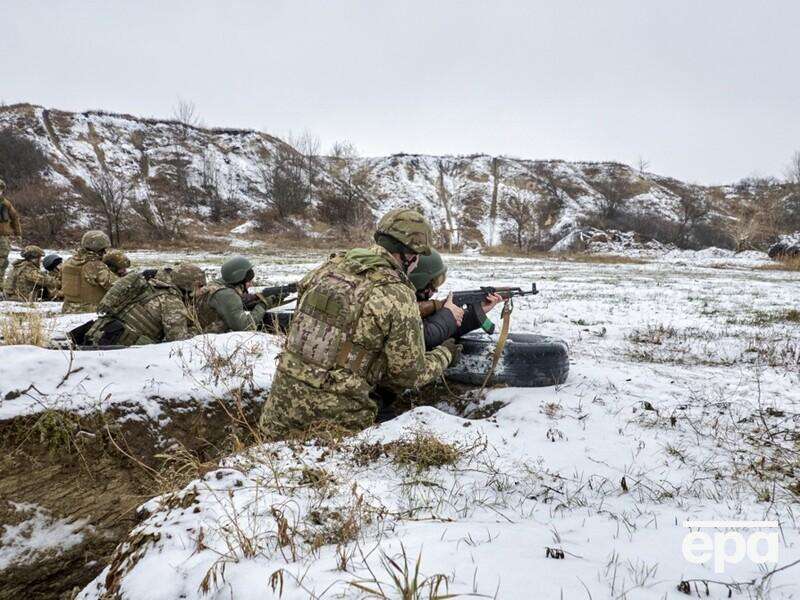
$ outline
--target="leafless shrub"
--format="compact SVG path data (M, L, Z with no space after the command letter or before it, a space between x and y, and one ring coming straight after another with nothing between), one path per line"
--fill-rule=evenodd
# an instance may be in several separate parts
M348 142L337 142L331 150L329 160L329 171L333 179L323 186L319 193L320 204L318 210L318 216L322 221L342 228L344 237L351 239L355 231L364 230L373 220L369 199L369 183L367 168L359 167L357 149Z
M284 220L291 216L303 214L310 203L311 187L306 174L307 163L305 157L290 146L281 144L276 147L270 162L263 165L260 170L261 181L265 189L265 200L269 209L280 220Z
M512 230L514 241L518 249L523 250L530 247L538 230L534 214L534 210L530 202L523 198L512 193L507 193L503 195L500 205L500 215L512 222L513 226Z
M88 188L84 189L83 200L98 212L103 221L104 228L114 246L119 244L125 220L128 215L132 188L131 184L125 180L119 179L106 170L102 170L95 175L91 177Z
M47 166L47 158L35 143L27 138L17 133L11 128L0 130L0 173L6 183L9 194L29 184L38 182L40 176Z
M21 217L26 240L39 245L52 244L63 244L67 242L70 234L69 227L73 212L72 199L67 197L63 191L52 187L43 182L34 181L23 185L10 196Z

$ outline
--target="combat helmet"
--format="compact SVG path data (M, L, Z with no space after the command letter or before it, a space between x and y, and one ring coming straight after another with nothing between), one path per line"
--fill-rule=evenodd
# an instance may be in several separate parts
M417 291L421 291L429 287L437 289L443 284L446 277L447 268L442 259L441 255L435 250L431 249L430 255L425 256L421 256L415 269L409 274L409 278Z
M391 251L427 255L431 254L432 232L431 227L427 220L416 210L400 208L388 212L379 220L374 236L374 240Z
M195 288L204 286L206 282L206 276L203 270L196 265L189 263L180 263L173 268L171 275L172 282L175 286L184 291L189 292L193 291Z
M223 263L221 270L221 277L224 282L229 285L238 285L252 280L254 277L253 265L251 261L242 256L236 256Z
M58 255L54 254L49 255L45 256L42 262L43 267L48 271L52 271L56 269L63 261L62 257Z
M81 247L84 249L97 252L102 252L111 246L111 242L107 234L99 230L90 230L83 234L81 241Z
M131 266L131 262L127 255L120 250L108 250L103 256L103 261L114 273L119 274L126 270Z
M31 260L32 259L41 258L44 256L44 252L41 247L34 245L25 246L20 255L25 259Z

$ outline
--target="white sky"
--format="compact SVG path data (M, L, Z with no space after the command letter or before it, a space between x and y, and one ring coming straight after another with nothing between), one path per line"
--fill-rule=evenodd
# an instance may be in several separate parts
M319 136L325 148L341 138L352 141L364 156L399 152L467 154L477 152L539 158L635 161L643 155L653 171L703 183L725 183L751 174L780 175L792 152L800 148L800 3L796 0L583 0L457 2L440 0L288 1L62 1L0 0L0 100L9 103L24 101L69 110L100 108L146 116L169 117L179 97L193 101L207 125L258 128L280 135L307 129Z

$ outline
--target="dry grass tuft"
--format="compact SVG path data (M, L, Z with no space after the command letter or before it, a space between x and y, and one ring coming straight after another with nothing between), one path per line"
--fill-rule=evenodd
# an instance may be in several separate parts
M463 449L453 444L441 441L429 432L415 431L410 438L398 440L385 445L386 451L398 465L416 468L417 471L423 471L431 468L455 465L464 454Z
M796 256L789 258L779 260L770 264L760 266L756 269L763 270L794 271L800 271L800 256Z
M31 345L43 347L48 347L51 340L53 324L37 310L28 312L12 313L0 319L0 333L3 345Z

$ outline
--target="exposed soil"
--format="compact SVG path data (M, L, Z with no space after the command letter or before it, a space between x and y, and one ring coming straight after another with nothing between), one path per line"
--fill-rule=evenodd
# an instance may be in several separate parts
M162 479L164 460L158 455L177 443L181 444L209 469L213 467L217 458L229 451L232 432L246 442L247 432L231 430L231 419L221 405L203 407L171 404L163 408L170 421L158 425L145 419L120 421L121 413L78 418L60 412L0 422L0 523L14 525L30 516L18 508L20 503L32 503L51 513L53 518L69 521L86 521L79 531L84 535L81 542L65 551L38 553L0 571L0 600L25 598L70 599L100 572L108 562L114 549L137 522L136 508L152 496L164 491ZM256 399L244 410L249 423L254 423L261 403Z

